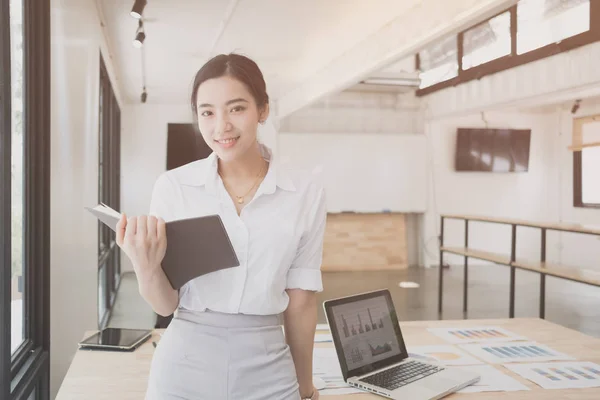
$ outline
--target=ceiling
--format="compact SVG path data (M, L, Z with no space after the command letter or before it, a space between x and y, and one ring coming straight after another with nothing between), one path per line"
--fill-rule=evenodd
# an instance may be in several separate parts
M236 52L244 54L255 60L263 71L271 98L277 99L331 64L341 59L358 45L363 44L399 17L410 18L410 14L423 3L446 2L447 0L260 0L149 0L144 12L146 40L142 49L134 48L132 43L137 27L137 21L129 15L134 0L96 0L105 28L109 48L112 54L125 103L139 102L144 76L148 95L148 103L165 104L187 104L191 84L196 71L212 56L221 53ZM412 58L406 55L389 63L382 72L388 76L396 73L415 72ZM345 88L357 88L358 79ZM473 0L457 0L466 5ZM498 3L503 0L485 0ZM456 23L449 17L448 23Z

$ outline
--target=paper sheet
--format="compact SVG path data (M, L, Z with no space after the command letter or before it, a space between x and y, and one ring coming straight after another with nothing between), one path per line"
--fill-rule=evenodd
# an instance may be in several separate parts
M471 393L496 391L513 391L530 390L529 388L513 378L503 373L491 365L479 365L475 366L461 366L451 367L454 368L468 370L478 373L481 377L478 382L460 390L459 393Z
M508 369L546 389L586 388L595 387L600 387L600 365L590 362L561 362L559 363L514 364L512 365L503 365Z
M477 344L473 344L459 345L460 348L485 361L492 364L518 362L539 362L568 360L573 360L574 358L562 353L556 351L545 345L540 344L536 342L509 342L507 343Z
M329 333L319 333L315 334L315 343L328 342L332 342L333 340L332 335Z
M322 330L329 331L330 329L329 325L327 324L317 324L316 329L317 331Z
M317 325L317 330L315 334L315 337L314 342L317 343L333 342L333 340L332 335L328 329L319 329L319 325ZM285 334L285 328L282 324L282 329Z
M348 385L343 379L342 373L337 356L336 352L334 348L315 348L313 355L313 375L319 377L325 381L326 385L325 389L319 390L320 395L337 395L355 393L363 393L363 392Z
M409 356L416 359L448 365L474 365L483 364L483 362L473 357L454 346L446 345L429 345L427 346L416 346L408 347L408 352Z
M455 344L490 342L504 342L518 340L527 340L527 338L515 334L503 328L492 326L478 326L480 327L462 328L428 328L428 331L450 343Z

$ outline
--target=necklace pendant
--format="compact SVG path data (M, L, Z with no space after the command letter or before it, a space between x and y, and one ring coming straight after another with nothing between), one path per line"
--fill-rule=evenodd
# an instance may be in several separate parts
M242 197L238 197L238 203L241 204L244 202L244 198Z

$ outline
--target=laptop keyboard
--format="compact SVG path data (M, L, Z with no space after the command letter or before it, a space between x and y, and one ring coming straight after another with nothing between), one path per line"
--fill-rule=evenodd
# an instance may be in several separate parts
M411 361L386 370L362 379L360 381L389 390L391 391L435 373L444 369L443 368L414 361Z

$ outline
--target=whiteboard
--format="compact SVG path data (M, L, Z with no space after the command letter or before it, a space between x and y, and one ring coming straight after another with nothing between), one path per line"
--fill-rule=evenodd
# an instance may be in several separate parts
M362 134L350 133L346 134L332 133L281 133L278 138L277 155L282 163L321 172L327 194L328 212L352 211L357 212L380 212L384 211L414 213L425 212L427 203L427 148L425 135L415 134Z

